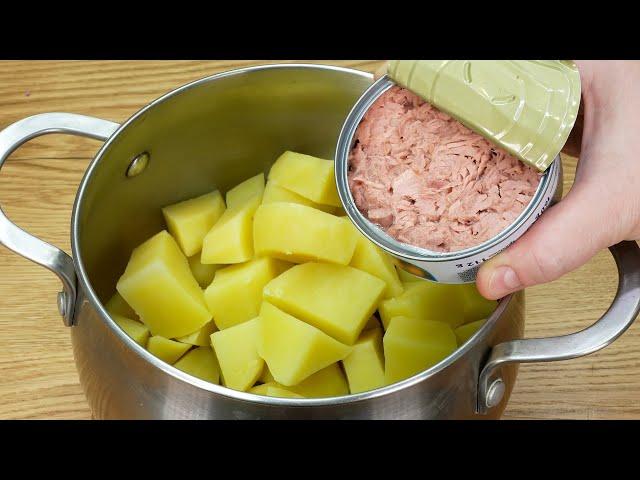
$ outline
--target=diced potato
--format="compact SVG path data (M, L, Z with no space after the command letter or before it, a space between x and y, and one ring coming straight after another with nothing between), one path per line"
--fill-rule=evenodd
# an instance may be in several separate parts
M305 398L291 391L285 387L274 382L270 382L260 385L256 386L249 390L249 393L266 396L272 397L291 398Z
M411 283L424 281L424 279L412 274L408 272L404 269L397 266L396 265L396 269L399 277L402 283Z
M327 160L298 153L287 151L278 158L271 168L268 178L276 183L317 203L339 207L341 204L335 183L334 164L333 160Z
M233 208L228 208L204 238L202 247L201 262L205 264L232 264L244 262L252 258L254 254L253 237L253 218L261 200L258 195Z
M268 383L275 382L275 380L268 367L265 362L265 364L263 370L259 378L258 379L259 382L264 383Z
M139 318L135 311L130 307L118 292L117 291L105 305L105 308L110 315L119 315L128 318L137 320Z
M220 378L220 371L218 362L214 351L208 347L198 347L185 354L179 361L174 364L174 367L183 371L191 375L218 385Z
M388 298L400 296L404 290L397 273L394 263L389 255L376 245L362 235L349 223L358 238L350 266L368 273L377 277L384 281L387 284L382 298Z
M374 328L364 332L354 346L351 354L342 361L348 381L350 392L353 394L375 389L385 385L385 371L382 340L382 328Z
M453 328L464 323L464 307L460 297L459 285L446 285L425 281L404 284L405 292L398 297L382 301L379 306L379 311L385 330L391 318L398 316L405 316L417 319L446 322Z
M190 334L182 337L176 338L176 341L191 345L202 346L210 346L210 335L218 330L213 320L212 320L201 328Z
M163 230L145 242L134 250L124 273L117 282L117 290L131 307L138 313L153 335L159 335L169 338L181 337L196 331L212 319L206 305L203 292L191 273L187 259L169 233Z
M486 318L457 327L454 331L457 338L459 347L460 346L468 341L467 340L477 332L482 326L486 322Z
M375 310L385 288L385 282L369 274L348 266L320 263L305 263L291 268L264 286L264 298L279 308L312 325L345 344L352 345Z
M167 363L172 364L174 363L191 348L191 345L171 340L161 336L152 336L148 341L147 346L147 350L154 355Z
M222 215L225 210L225 206L221 193L217 190L210 193L165 207L162 210L169 232L171 233L186 256L192 256L201 250L204 237Z
M346 212L342 206L338 207L337 207L333 213L334 213L334 215L341 217L345 217L345 215L348 219L348 216Z
M265 362L257 353L257 344L261 332L260 327L260 317L221 331L216 332L211 335L211 343L218 359L221 371L225 381L225 386L236 390L245 391L252 387L262 372Z
M267 255L298 263L309 261L323 261L347 265L352 258L357 239L354 232L344 220L324 212L302 205L290 203L270 203L259 207L255 215L253 230L256 255Z
M150 334L148 327L138 321L127 318L115 313L110 314L116 324L130 337L141 346L146 347L147 342Z
M283 187L272 181L268 181L265 188L263 197L262 204L266 204L278 202L294 203L307 206L333 214L336 207L319 204Z
M485 299L478 291L475 283L460 285L459 287L464 309L464 323L471 322L489 317L497 307L498 303L497 301Z
M258 344L259 355L264 359L277 382L286 386L296 385L311 375L328 366L344 358L351 352L351 348L335 340L321 331L292 316L287 314L265 301L262 305L260 313L261 325L261 335Z
M456 336L448 323L399 316L392 318L383 339L385 363L385 382L389 384L402 380L429 368L442 360L456 350L457 346Z
M262 201L262 196L265 189L264 173L260 173L246 180L227 192L226 197L226 203L228 208L233 208L242 204L248 200L256 196L260 197L260 201Z
M200 254L198 253L188 259L191 272L198 283L202 288L206 288L213 280L216 271L225 265L211 264L202 264L200 260Z
M252 319L258 315L263 296L263 288L271 280L278 276L291 264L267 257L261 257L246 263L223 268L217 271L214 280L206 290L204 295L209 309L218 328L222 330Z
M349 386L339 363L335 363L315 373L296 385L291 386L286 388L289 390L300 395L305 398L316 398L340 396L349 394Z
M381 326L380 322L376 317L372 315L369 319L365 326L362 331L364 331L375 328L381 328Z

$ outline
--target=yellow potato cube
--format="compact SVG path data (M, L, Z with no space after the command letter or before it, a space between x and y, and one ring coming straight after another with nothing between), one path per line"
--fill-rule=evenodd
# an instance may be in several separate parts
M111 298L104 306L107 311L110 315L119 315L128 318L137 320L139 318L135 311L126 302L117 291Z
M204 295L209 309L218 328L222 330L252 319L258 315L263 296L263 288L270 281L282 273L291 264L267 257L261 257L243 264L230 266L217 271L213 282L205 291Z
M275 382L275 380L268 367L265 362L265 364L263 370L259 378L258 379L259 382L264 383L270 383Z
M294 317L285 313L269 303L264 301L260 311L261 333L258 345L258 353L265 361L275 380L279 383L286 386L296 385L311 375L328 366L344 358L351 352L351 348L335 340L321 331Z
M159 336L152 336L148 341L147 346L147 350L155 356L167 363L172 364L174 363L191 348L191 345L175 341Z
M176 338L176 341L191 345L200 346L210 346L210 335L218 330L213 320L212 320L201 328L190 334L182 337Z
M264 286L264 298L279 308L310 324L343 343L352 345L375 310L386 284L381 280L369 274L347 266L319 263L305 263L291 268Z
M478 291L475 283L471 283L458 286L464 307L464 323L471 322L489 317L497 307L498 303L497 301L485 299Z
M291 386L286 388L289 390L300 395L305 398L319 398L349 395L349 386L339 363L335 363L315 373L296 385Z
M400 296L404 290L397 273L394 263L389 255L376 245L362 235L350 224L351 227L358 238L350 266L368 273L377 277L386 282L386 287L383 296L384 299Z
M453 329L464 323L464 306L460 297L459 285L450 285L440 284L428 281L422 281L404 284L405 291L401 296L382 301L379 306L379 311L385 330L391 318L398 316L405 316L423 320L447 322Z
M200 254L196 254L188 259L191 272L198 283L202 288L206 288L213 280L216 271L225 265L211 264L202 264L200 260Z
M463 345L470 338L483 326L487 319L482 319L457 327L454 331L457 338L459 346Z
M347 265L353 256L357 239L354 232L344 220L324 212L302 205L290 203L270 203L259 207L255 215L253 230L256 255L267 255L298 263L309 261L323 261Z
M224 330L216 332L211 335L211 343L218 359L221 371L225 381L225 386L236 390L245 391L252 387L262 372L265 364L263 359L258 355L257 345L260 335L260 317L251 320Z
M146 346L150 333L148 328L143 324L135 320L127 318L115 313L110 314L116 324L130 337L138 344L144 347Z
M202 264L232 264L244 262L252 258L254 254L253 237L253 217L260 203L261 197L255 196L235 207L227 209L216 223L206 235L203 241L201 260Z
M124 273L117 282L117 290L131 307L140 315L141 319L149 328L152 334L172 338L180 337L191 333L200 328L212 319L206 305L203 292L191 272L186 258L171 235L163 230L145 242L134 250Z
M162 210L169 232L171 233L186 256L192 256L201 250L204 237L225 211L225 205L220 192L217 190L210 193L165 207Z
M249 390L249 393L252 393L258 395L273 397L290 398L304 398L304 397L289 390L285 387L274 382L270 382L260 385L256 386Z
M336 186L334 172L334 162L298 153L287 151L278 158L271 168L268 178L281 186L317 203L339 207L341 205Z
M232 208L239 206L255 196L259 196L262 202L262 196L265 189L264 173L260 173L246 180L227 192L226 197L226 203L228 208Z
M351 354L342 361L343 366L347 377L350 391L353 394L375 389L385 385L385 371L381 328L374 328L364 332L354 346Z
M394 317L391 321L385 334L383 340L385 363L385 380L387 384L394 383L412 376L435 365L457 349L456 336L448 323L405 317Z
M397 266L396 267L399 278L400 279L402 283L412 283L417 282L424 281L424 279L410 273L404 269Z
M278 202L293 203L304 205L333 214L336 207L319 204L283 187L272 181L268 181L265 188L263 197L262 204L266 204Z
M174 364L174 367L196 377L210 382L215 384L219 384L220 376L220 371L218 362L215 354L211 348L207 347L198 347L185 354L179 361Z

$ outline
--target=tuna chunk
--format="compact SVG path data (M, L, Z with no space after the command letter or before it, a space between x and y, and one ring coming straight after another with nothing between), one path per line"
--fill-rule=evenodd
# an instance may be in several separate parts
M349 185L357 206L366 217L399 241L434 251L445 252L460 250L479 244L495 236L511 224L529 203L540 181L540 173L525 164L404 88L395 86L383 94L366 113L356 132L356 143L350 154Z

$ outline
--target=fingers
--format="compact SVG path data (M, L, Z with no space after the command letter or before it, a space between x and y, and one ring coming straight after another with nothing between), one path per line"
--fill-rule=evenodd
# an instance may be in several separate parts
M614 212L610 212L608 203L597 197L599 192L575 186L565 199L551 208L519 239L509 248L483 265L477 275L477 286L482 295L490 299L497 299L525 287L552 281L584 264L599 251L614 243L618 230L615 225L617 218Z

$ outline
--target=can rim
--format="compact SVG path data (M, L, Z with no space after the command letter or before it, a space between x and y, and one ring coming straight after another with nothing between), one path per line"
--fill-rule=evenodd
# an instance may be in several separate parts
M376 245L397 257L417 261L443 262L465 258L483 251L487 250L501 242L519 228L529 217L543 198L553 178L557 176L560 160L560 155L556 156L550 166L542 175L538 186L534 195L525 209L520 213L517 218L497 235L477 245L452 252L438 252L398 241L364 216L357 207L348 183L349 154L353 147L356 130L367 111L380 96L396 84L388 75L384 75L370 86L356 102L347 116L339 135L335 156L335 174L338 193L345 211L352 222L361 233Z

